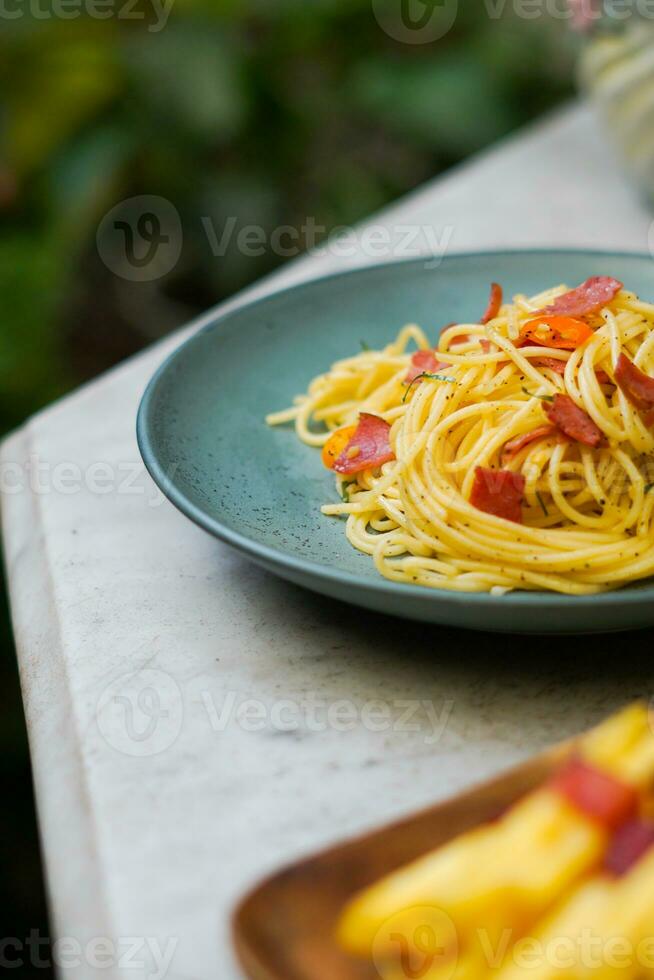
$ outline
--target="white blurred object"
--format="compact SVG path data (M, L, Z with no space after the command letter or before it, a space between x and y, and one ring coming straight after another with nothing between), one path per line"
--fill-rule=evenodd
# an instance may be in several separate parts
M650 18L638 13L639 5L634 4L627 17L615 18L607 11L586 34L581 59L581 84L598 107L607 129L618 148L632 177L654 203L654 10Z

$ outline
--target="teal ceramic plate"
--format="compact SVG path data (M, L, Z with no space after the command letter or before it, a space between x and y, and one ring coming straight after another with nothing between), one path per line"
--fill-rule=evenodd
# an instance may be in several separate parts
M390 582L379 577L370 559L354 550L346 540L341 521L321 516L320 504L337 498L332 475L321 466L320 453L298 442L291 426L271 429L263 423L266 413L286 407L314 376L328 368L333 361L360 350L360 340L376 348L389 342L406 321L419 322L435 340L438 330L449 321L474 321L485 307L491 280L501 282L508 297L517 292L532 294L561 281L574 286L593 274L611 274L645 298L654 300L654 261L648 256L584 252L532 252L452 255L434 269L421 260L388 264L313 281L276 294L216 318L182 345L157 371L144 396L138 417L138 439L144 461L159 487L182 512L206 530L235 547L266 568L298 584L366 608L420 620L477 629L525 632L578 632L615 630L654 625L654 583L650 581L612 593L587 597L569 597L551 593L461 594Z

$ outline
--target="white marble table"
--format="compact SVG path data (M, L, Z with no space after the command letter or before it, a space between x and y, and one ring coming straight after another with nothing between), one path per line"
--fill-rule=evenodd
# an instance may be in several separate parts
M62 977L162 976L157 958L170 955L167 975L175 980L233 980L240 975L229 948L228 921L233 902L257 878L302 854L435 800L582 726L651 685L651 634L587 640L502 638L381 620L278 581L197 529L160 498L142 468L134 439L134 418L140 395L153 370L183 333L135 358L33 418L1 447L4 543L55 930ZM430 225L449 236L449 250L550 245L646 250L650 217L627 186L586 109L574 108L535 126L408 197L374 220L397 235L404 224ZM246 296L367 258L312 257L293 263ZM112 946L86 943L104 936Z

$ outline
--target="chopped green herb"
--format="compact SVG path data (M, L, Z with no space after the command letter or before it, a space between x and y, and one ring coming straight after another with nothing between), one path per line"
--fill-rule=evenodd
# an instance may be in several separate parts
M548 517L549 515L548 511L542 497L540 492L536 490L536 496L542 510L545 516Z
M346 482L342 483L341 488L341 497L344 502L349 502L349 487L356 481Z
M360 344L362 351L366 352L371 350L371 348L367 343L366 341L362 340L360 340Z
M645 485L644 491L645 493L649 493L654 487L654 483L649 483Z
M408 385L406 390L402 399L403 404L412 388L419 380L423 379L444 381L450 383L456 383L456 379L445 375L423 372L415 377Z
M539 395L531 392L523 386L522 389L523 392L531 397L534 397L544 401L550 402L554 402L554 397L547 395Z

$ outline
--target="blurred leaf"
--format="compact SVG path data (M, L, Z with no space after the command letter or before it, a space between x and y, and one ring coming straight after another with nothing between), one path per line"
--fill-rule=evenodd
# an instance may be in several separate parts
M514 15L509 5L500 21L490 17L476 5L461 3L454 28L435 45L406 45L395 41L380 28L369 0L178 0L163 20L151 0L136 0L135 18L45 20L29 15L3 23L0 41L0 300L4 313L0 378L9 396L0 403L0 425L42 403L71 381L68 364L90 373L134 349L159 330L216 301L284 260L269 247L269 235L282 224L301 230L307 219L328 227L356 222L407 190L556 102L570 91L572 50L555 21L532 22ZM152 287L117 282L99 260L94 239L100 218L118 201L139 194L156 194L171 200L183 218L184 250L174 274ZM260 225L266 244L261 255L248 254L236 237L245 225ZM235 217L237 224L223 255L214 255L203 219L218 233Z
M197 201L196 220L192 224L195 261L201 264L211 281L222 286L227 291L234 291L244 285L273 264L269 248L270 233L281 220L278 199L274 190L262 177L233 173L228 173L219 178L209 181L201 188ZM260 237L262 244L258 246L254 240Z
M125 167L134 148L134 141L131 133L114 126L107 125L84 134L60 153L53 163L49 178L53 225L62 247L77 248L84 244L89 228L99 221L105 211L112 205L115 193L121 191L121 169Z
M66 369L61 344L61 337L56 328L56 311L63 297L66 279L64 272L66 262L57 241L47 240L38 235L19 235L0 237L0 307L2 314L0 321L0 412L7 424L15 424L38 406L43 405L59 394L71 380Z
M226 34L210 24L172 22L159 34L140 33L131 38L124 48L127 67L140 92L144 105L166 126L175 126L200 140L224 141L235 136L246 122L249 106L237 44L231 44Z
M503 96L503 88L496 75L477 59L463 51L453 51L435 59L403 63L379 59L370 59L355 70L352 82L352 98L356 105L416 144L439 150L450 156L463 156L485 145L508 131L514 122L511 110Z
M41 166L85 123L96 117L114 98L120 89L121 82L110 36L83 37L64 35L55 42L52 31L53 22L48 21L48 29L42 34L31 35L23 46L21 63L16 57L12 84L6 87L3 96L6 133L6 158L20 175Z

